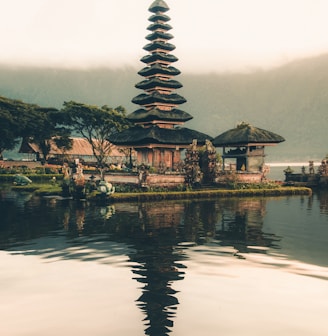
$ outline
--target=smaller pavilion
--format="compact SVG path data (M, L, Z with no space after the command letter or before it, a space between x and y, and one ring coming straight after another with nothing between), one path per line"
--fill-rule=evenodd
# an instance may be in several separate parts
M244 122L240 123L236 128L229 130L214 138L212 142L215 147L223 147L223 152L222 156L223 162L223 170L226 165L227 161L230 161L230 170L235 170L241 172L258 173L263 171L265 164L264 157L265 159L265 146L272 146L284 141L286 140L279 135L266 130L261 129Z

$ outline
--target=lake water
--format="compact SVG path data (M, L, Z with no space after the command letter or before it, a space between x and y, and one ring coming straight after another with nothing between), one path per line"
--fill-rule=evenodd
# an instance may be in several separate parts
M0 297L1 335L8 336L80 336L197 335L253 335L286 335L291 336L328 335L327 313L328 309L328 193L322 192L307 196L268 198L250 198L148 203L120 203L104 206L82 202L33 197L29 194L20 194L10 191L2 191L0 195Z

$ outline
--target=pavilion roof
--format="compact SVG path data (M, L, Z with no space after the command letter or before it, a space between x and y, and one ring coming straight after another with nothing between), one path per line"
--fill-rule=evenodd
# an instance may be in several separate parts
M283 137L272 132L259 128L253 126L247 123L243 122L235 128L227 131L221 134L214 138L212 142L215 147L221 147L231 145L236 145L259 144L270 144L279 143L285 141Z
M135 147L133 146L152 144L175 145L190 145L195 138L197 141L200 145L205 144L205 139L211 140L212 137L200 132L186 128L179 127L173 128L161 128L155 125L148 127L136 126L119 133L112 135L108 140L116 145L128 146Z

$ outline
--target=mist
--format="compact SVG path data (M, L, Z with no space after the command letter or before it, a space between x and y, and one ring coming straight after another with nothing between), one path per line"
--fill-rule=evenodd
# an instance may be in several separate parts
M257 127L263 128L283 136L287 141L268 150L268 161L297 160L295 161L321 160L328 152L326 145L328 141L326 116L328 108L328 54L318 57L298 60L273 69L244 73L213 73L203 74L183 73L176 78L184 85L178 92L187 99L187 102L179 107L191 114L194 118L186 123L185 126L214 136L234 127L241 121L246 121ZM61 108L64 102L70 100L99 106L106 105L113 107L123 105L129 114L139 107L131 102L131 99L142 92L133 86L143 79L137 73L143 65L139 68L135 67L76 69L70 69L0 66L0 95L10 98L49 107Z

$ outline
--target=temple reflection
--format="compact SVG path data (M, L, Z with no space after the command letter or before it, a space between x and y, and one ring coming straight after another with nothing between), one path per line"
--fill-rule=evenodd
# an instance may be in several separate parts
M240 200L223 204L220 211L222 215L221 220L216 232L216 239L221 240L224 245L232 245L238 252L243 253L254 252L254 247L266 247L275 248L279 239L277 236L268 234L263 231L263 224L266 208L266 199L243 199ZM260 251L264 254L264 249Z
M321 190L317 191L317 197L319 198L320 204L320 211L325 214L328 214L328 191L326 190Z
M184 221L183 235L184 241L192 241L198 244L204 244L211 242L223 246L231 246L241 253L254 252L253 246L268 247L273 248L277 247L277 242L279 241L279 237L265 233L263 230L263 223L266 210L266 200L260 198L256 199L229 199L217 201L193 202L186 205Z
M142 310L145 315L144 324L145 322L145 335L166 335L171 332L179 302L175 294L177 293L172 286L174 282L183 279L184 271L185 266L181 262L184 258L183 253L177 251L175 247L177 243L178 233L178 229L181 223L185 209L183 203L162 203L155 206L152 204L140 204L135 210L138 214L139 230L134 230L133 248L136 252L129 255L131 262L136 265L132 270L135 275L134 279L142 284L142 294L136 301L138 307ZM118 205L118 212L121 206Z
M178 294L174 287L175 282L183 280L186 270L184 263L188 255L187 251L190 245L182 243L191 242L196 245L205 245L218 246L217 252L219 255L221 246L231 246L241 254L254 252L253 246L274 248L279 246L279 237L264 232L263 227L267 201L261 198L251 199L232 199L147 203L120 203L104 206L96 206L91 204L72 201L66 202L39 198L28 200L25 204L26 208L37 206L46 214L46 221L41 223L38 217L42 213L32 212L28 229L14 228L19 232L25 232L18 239L29 242L42 236L56 238L52 246L50 239L39 240L34 253L46 258L75 259L82 261L96 261L108 263L113 256L125 256L133 274L132 278L140 284L140 296L136 298L135 304L144 314L145 335L167 335L172 332L179 305ZM24 227L24 221L15 219L15 225ZM265 253L265 250L258 249L257 253ZM31 245L27 253L32 254ZM20 251L24 252L24 247L20 247Z
M136 253L130 256L132 262L137 262L139 266L135 266L132 271L136 275L135 279L142 284L142 294L137 300L137 306L143 311L145 315L146 335L165 335L170 332L173 326L173 322L179 302L175 294L177 293L172 286L174 281L182 280L184 272L180 269L184 267L179 263L181 257L175 253L173 242L168 235L164 241L157 236L153 237L147 236L140 240L138 246L134 246L137 250ZM162 232L165 236L167 233Z

